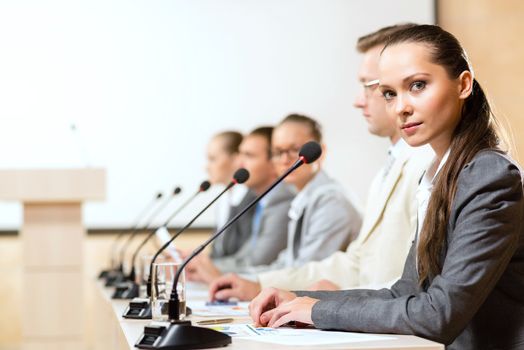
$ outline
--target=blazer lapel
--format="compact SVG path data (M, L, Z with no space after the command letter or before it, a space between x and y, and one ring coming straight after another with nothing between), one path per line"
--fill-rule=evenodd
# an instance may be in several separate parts
M404 167L409 158L410 153L407 149L395 160L388 174L381 184L382 177L377 177L372 186L368 200L369 202L367 206L368 210L365 214L366 215L365 222L365 226L362 227L361 236L362 234L362 241L365 241L381 220L382 214L390 197L395 189L396 185L400 179Z

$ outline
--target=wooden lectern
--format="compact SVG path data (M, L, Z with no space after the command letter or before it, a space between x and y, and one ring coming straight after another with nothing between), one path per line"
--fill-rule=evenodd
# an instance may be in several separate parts
M23 253L22 337L24 350L38 350L51 349L58 350L85 349L84 319L83 247L85 232L82 220L82 202L92 200L103 200L105 196L105 170L93 168L83 169L23 170L0 170L0 199L19 201L23 203L23 224L21 230Z

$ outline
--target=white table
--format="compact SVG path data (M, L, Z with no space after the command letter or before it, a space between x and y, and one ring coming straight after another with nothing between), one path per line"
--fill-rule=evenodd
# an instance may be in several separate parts
M97 283L98 295L96 325L97 340L95 349L136 350L134 346L137 341L143 332L144 326L148 325L151 321L134 320L123 319L122 315L127 306L130 301L114 300L110 299L113 289L103 287L101 283ZM414 336L396 335L386 335L392 339L326 346L322 346L321 349L360 349L373 350L399 349L422 350L445 350L443 345ZM271 348L273 350L300 349L304 350L319 349L321 347L311 347L307 346L293 347L270 344L244 339L233 338L232 344L222 349L228 349L232 350L241 349L252 349L259 350ZM248 323L252 320L247 317L236 317L234 323ZM193 316L189 318L195 322L206 318ZM191 300L191 291L189 289L186 296Z

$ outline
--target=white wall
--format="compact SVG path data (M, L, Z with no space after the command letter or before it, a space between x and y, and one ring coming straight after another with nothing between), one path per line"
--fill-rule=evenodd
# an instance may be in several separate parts
M83 1L63 0L0 0L0 167L60 167L94 165L108 168L108 200L104 203L88 204L85 209L85 221L89 228L118 227L128 224L154 192L182 185L188 197L205 177L205 145L210 136L220 130L232 128L247 131L261 124L275 123L290 112L300 112L316 117L324 126L328 152L326 170L364 200L370 180L384 159L388 141L369 136L361 113L351 106L359 87L356 78L359 58L354 48L357 37L382 26L404 21L433 22L433 1L271 0L166 0L162 1L98 0ZM17 228L22 220L20 206L11 203L0 205L0 229ZM207 194L174 223L181 224L212 195ZM200 226L213 224L212 211L195 224ZM73 137L69 127L72 122L78 125L77 138Z

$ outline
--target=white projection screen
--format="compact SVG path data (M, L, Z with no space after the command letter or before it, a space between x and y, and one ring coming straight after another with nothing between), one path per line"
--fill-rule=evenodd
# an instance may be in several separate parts
M383 26L403 22L434 23L435 3L428 0L366 1L326 0L0 0L0 169L41 168L102 167L107 169L107 201L88 204L84 207L84 221L89 229L123 228L131 224L135 216L158 190L169 191L176 185L183 187L183 197L171 204L173 208L195 192L200 182L205 179L205 148L210 137L221 130L234 129L245 132L258 126L276 123L288 113L297 112L315 117L323 125L327 150L324 168L363 202L372 177L386 157L388 141L369 135L363 115L351 105L359 88L356 76L360 58L354 47L358 37ZM22 210L18 203L1 202L0 207L0 230L17 230L21 224ZM181 225L218 192L216 188L202 196L174 221L174 225ZM212 210L195 223L195 227L209 227L215 222Z

